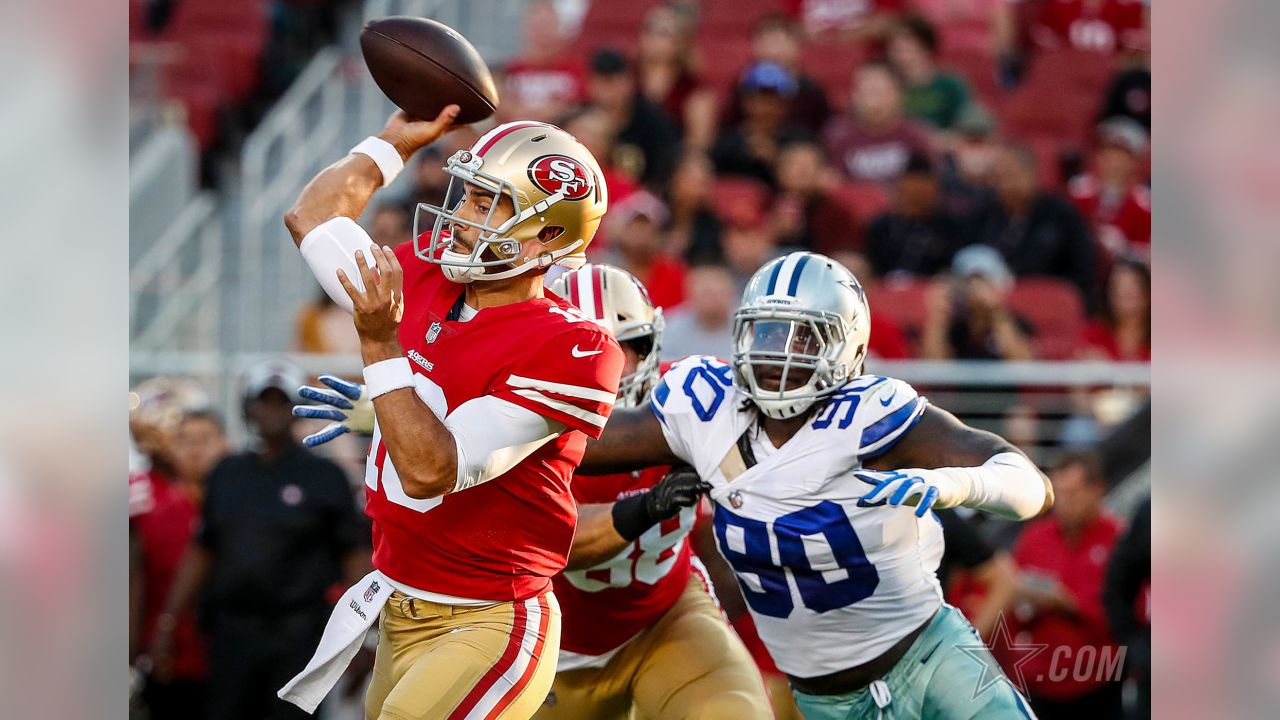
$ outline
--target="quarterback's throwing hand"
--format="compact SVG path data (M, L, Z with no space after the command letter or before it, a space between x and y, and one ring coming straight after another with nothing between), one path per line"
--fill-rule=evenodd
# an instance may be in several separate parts
M308 386L301 387L298 393L303 397L323 404L320 405L299 405L294 407L292 412L295 417L333 420L319 431L304 438L302 443L308 447L316 447L348 432L367 434L373 433L374 417L373 401L368 398L364 385L354 383L332 375L319 375L319 381L334 391Z
M337 270L338 279L353 302L353 315L355 326L362 340L377 342L394 341L403 312L404 303L403 290L403 270L391 248L371 245L369 251L374 261L374 268L368 265L363 251L356 251L355 260L360 273L361 287L354 285L342 268Z
M948 508L960 504L963 499L963 493L952 478L934 471L919 469L910 469L895 471L858 471L853 474L873 488L856 502L859 507L871 507L886 505L893 507L904 506L916 506L915 515L922 518L932 508Z

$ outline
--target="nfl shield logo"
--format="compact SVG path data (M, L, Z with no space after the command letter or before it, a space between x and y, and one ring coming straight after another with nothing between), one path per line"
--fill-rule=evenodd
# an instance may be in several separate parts
M425 336L426 342L429 344L434 343L437 339L442 327L441 323L437 322L433 322L429 328Z
M370 586L363 595L364 602L371 602L375 594L379 591L380 587L379 583L376 580L371 582Z
M729 501L733 508L739 509L743 506L744 502L741 492L734 490L728 497Z

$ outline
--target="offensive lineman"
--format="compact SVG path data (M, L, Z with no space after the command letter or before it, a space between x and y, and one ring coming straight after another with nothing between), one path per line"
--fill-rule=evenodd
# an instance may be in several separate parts
M423 204L418 210L435 216L430 230L393 250L375 246L355 221L376 189L389 183L414 153L448 131L459 108L451 105L429 123L395 113L380 136L366 140L310 182L285 220L304 258L329 296L352 313L361 339L366 396L374 403L376 421L366 471L367 510L374 523L374 571L340 599L309 666L280 691L281 697L312 711L339 676L374 620L380 618L380 640L365 710L367 719L528 718L539 708L553 681L561 618L549 579L564 566L577 517L568 482L584 451L586 436L597 437L612 409L623 360L619 346L605 330L556 297L543 295L541 277L552 264L579 265L608 205L601 171L589 151L561 129L535 121L501 124L449 159L445 168L451 178L444 208Z
M731 365L709 357L689 357L672 366L651 393L650 408L615 412L603 437L590 444L580 472L616 472L659 464L689 463L711 487L717 545L734 570L760 634L779 668L789 676L797 702L807 719L834 720L883 716L949 719L1030 717L1028 706L1002 675L983 685L997 671L973 629L958 610L944 603L936 572L943 546L940 524L927 510L962 505L1016 519L1032 518L1053 504L1047 478L1018 450L998 436L965 426L948 412L931 406L907 382L861 373L869 336L869 312L861 286L843 266L821 255L799 251L767 263L751 278L734 319L734 351Z
M702 493L710 488L690 469L659 466L605 476L575 476L571 489L579 504L579 521L566 570L554 578L555 591L564 611L564 628L556 679L538 720L607 720L627 718L633 704L638 716L658 720L766 720L771 717L760 674L746 650L722 616L710 592L710 583L688 540ZM549 289L610 330L627 358L615 408L640 407L658 379L663 318L640 283L628 273L612 266L589 264L559 276Z

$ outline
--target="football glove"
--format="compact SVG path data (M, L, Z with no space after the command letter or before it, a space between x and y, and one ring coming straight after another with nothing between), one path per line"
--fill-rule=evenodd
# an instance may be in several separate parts
M617 501L613 506L612 515L615 529L621 537L632 542L654 525L678 515L681 509L697 505L702 495L710 490L711 486L701 480L692 468L686 466L672 469L648 492Z
M858 507L872 507L887 505L891 507L914 506L916 517L923 517L932 508L944 509L962 504L968 495L957 481L946 473L923 469L908 469L895 471L854 471L855 477L874 487L857 501Z
M304 438L302 443L308 447L316 447L348 432L372 434L374 424L374 410L373 401L369 399L364 385L351 382L329 374L319 375L319 381L333 391L304 385L298 390L301 397L324 404L318 405L298 405L293 408L292 413L295 417L314 419L325 419L334 421L319 431Z

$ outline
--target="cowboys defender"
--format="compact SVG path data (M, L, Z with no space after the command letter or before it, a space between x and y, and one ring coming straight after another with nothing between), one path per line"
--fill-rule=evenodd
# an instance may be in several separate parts
M618 472L657 465L687 463L711 486L717 545L734 570L761 637L780 669L789 675L797 702L807 719L828 720L877 717L957 719L1033 717L1030 709L1008 681L989 682L994 663L974 659L982 644L961 611L944 603L936 572L943 549L941 526L929 509L964 506L1023 521L1046 511L1053 502L1048 480L1020 451L999 436L968 427L898 379L862 374L869 337L869 311L861 285L845 267L822 255L799 251L767 263L751 278L733 322L734 350L730 364L706 355L687 358L674 365L651 392L649 407L615 411L600 439L590 444L579 474Z

